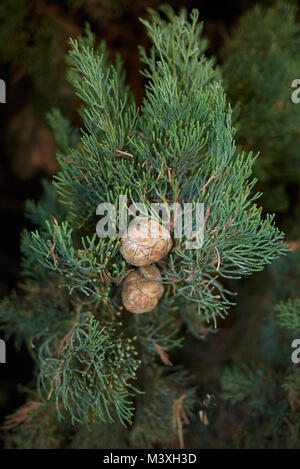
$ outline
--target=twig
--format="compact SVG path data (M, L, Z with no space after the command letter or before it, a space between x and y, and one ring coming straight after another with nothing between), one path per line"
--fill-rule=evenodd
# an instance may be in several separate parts
M54 251L56 246L56 241L55 234L56 234L54 230L53 234L53 238L52 242L53 242L51 249L48 252L46 256L47 259L51 253L52 254L54 266L58 265L57 264L57 259ZM58 225L58 223L56 219L54 217L54 222L57 227Z
M32 293L36 293L38 290L38 288L33 286L27 285L21 282L19 282L18 281L17 286L24 291Z
M30 411L36 410L42 406L43 404L42 402L30 401L20 407L18 410L11 414L5 417L5 421L4 425L0 427L3 430L9 430L14 428L20 424L25 422L26 423L30 422L34 416L29 414Z
M200 189L200 192L202 192L217 175L217 173L214 173L208 180L204 186Z
M285 244L293 251L299 248L299 241L286 241Z
M85 376L88 372L90 368L95 357L95 352L92 357L92 360L91 361L85 370L82 374L82 376Z
M210 205L209 205L206 210L204 221L204 224L206 224L208 218L210 213Z
M217 253L217 261L218 259L216 271L218 271L220 266L220 255L217 247L214 245L214 247Z
M75 329L78 325L78 321L76 321L73 325L69 332L64 336L61 340L57 349L57 356L60 357L62 351L65 345L69 342L71 335Z
M162 362L166 365L169 366L173 366L173 365L169 358L168 354L164 351L162 349L159 345L154 342L153 343L153 344L158 353L160 357Z
M134 158L135 157L131 154L127 152L123 151L117 149L116 152L116 153L126 155L132 157L130 158Z
M184 409L182 405L183 400L186 398L186 395L183 395L177 399L174 403L172 409L172 421L173 427L175 429L177 425L180 448L180 449L184 449L183 427L182 419L184 420L186 424L189 424L189 420Z

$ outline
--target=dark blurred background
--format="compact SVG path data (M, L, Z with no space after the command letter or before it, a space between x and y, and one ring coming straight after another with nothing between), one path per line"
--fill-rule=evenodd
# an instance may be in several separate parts
M0 0L0 78L6 82L7 104L0 104L0 140L1 144L0 181L1 240L0 245L0 299L13 289L20 290L19 261L19 236L23 227L31 228L24 215L24 202L26 198L38 199L41 194L41 179L51 177L57 169L54 141L46 123L45 114L54 106L58 107L75 123L77 119L76 110L77 102L64 79L66 66L64 56L68 48L68 37L74 37L82 32L86 22L90 23L92 31L96 34L97 41L105 39L112 54L120 53L126 65L128 80L135 94L138 103L142 101L144 84L142 75L138 73L141 66L138 57L138 44L147 45L144 29L137 18L146 16L146 8L157 6L163 2L156 0L63 0L59 1L41 0ZM189 10L197 8L204 23L204 33L209 41L208 53L216 56L218 61L222 60L220 51L232 28L238 24L241 14L257 3L268 5L268 1L233 0L220 2L213 0L170 0L169 2L177 12L183 5ZM14 348L12 342L7 342L7 364L0 364L0 420L23 402L22 386L32 377L32 362L24 346L19 353ZM226 329L230 335L231 322ZM5 336L0 330L0 339Z

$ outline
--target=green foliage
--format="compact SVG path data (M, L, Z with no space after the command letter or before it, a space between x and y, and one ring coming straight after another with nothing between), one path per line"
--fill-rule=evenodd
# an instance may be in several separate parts
M135 328L142 348L145 352L144 361L151 363L157 353L154 344L158 345L163 350L171 351L181 346L183 339L182 337L178 337L179 330L176 326L174 318L169 316L172 306L169 302L165 302L161 307L159 313L159 320L156 314L159 312L154 312L152 316L142 315L138 315L135 319Z
M0 321L8 333L26 341L35 357L39 399L45 404L55 401L58 418L69 419L73 425L73 436L78 431L84 434L88 425L95 436L101 433L108 423L133 425L130 431L118 433L118 444L149 447L182 438L181 430L198 410L196 387L177 362L172 372L165 371L172 363L168 356L181 345L182 340L191 332L197 337L203 337L204 322L209 328L216 328L218 319L223 319L232 305L229 281L261 270L288 249L283 243L283 234L275 227L272 215L262 216L262 209L257 206L258 194L251 194L256 180L251 178L254 155L236 148L230 109L221 85L216 79L213 61L204 56L206 45L195 9L189 16L183 9L177 17L169 7L163 7L160 13L150 11L150 21L142 20L152 43L149 55L141 48L140 53L146 68L143 72L147 79L145 97L139 110L127 86L121 60L111 63L104 43L95 48L95 38L87 26L85 36L71 42L69 79L82 103L80 110L83 129L75 129L56 109L47 116L57 141L60 169L51 188L45 183L45 196L39 204L27 203L28 216L38 227L30 236L25 231L22 238L23 266L26 295L21 309L17 300L5 300L0 307ZM153 202L205 204L205 231L201 249L187 249L187 236L175 241L170 255L159 262L166 292L155 310L139 317L124 310L121 300L122 281L130 270L120 253L118 235L108 240L98 239L95 233L97 206L102 202L111 202L117 209L118 195L126 195L128 203L144 202L148 209ZM249 395L249 391L262 384L261 376L241 374L237 370L232 377L228 371L225 381L228 397L240 401ZM193 229L197 225L194 212Z
M299 335L300 331L300 297L295 299L290 299L285 303L278 304L275 310L277 313L277 322L279 326L284 328L291 332L295 336Z
M55 404L47 402L43 404L40 400L32 401L27 402L13 414L7 418L6 424L4 428L6 430L5 435L5 449L16 449L20 448L27 449L51 449L64 448L69 440L67 436L71 429L69 421L62 424L57 422L57 414Z
M64 282L59 285L68 288L70 294L78 290L88 296L92 296L92 299L98 300L102 299L107 300L109 292L111 288L110 285L99 287L99 276L103 270L109 267L111 276L117 278L124 274L125 268L125 261L120 259L117 265L114 259L118 253L119 243L115 243L111 238L107 243L104 239L98 239L95 233L91 239L87 236L81 239L81 245L82 249L76 249L73 242L72 235L72 229L70 229L67 222L63 222L61 227L54 222L51 227L50 222L46 222L48 233L43 238L39 232L32 233L32 249L36 254L36 260L53 272ZM49 234L51 235L50 239L46 239Z
M89 315L81 315L74 325L59 353L57 358L48 358L49 343L43 344L40 351L41 367L39 378L39 385L48 395L48 400L53 395L55 399L59 418L63 417L60 408L61 403L64 409L70 413L73 422L86 423L94 422L99 419L105 422L113 422L112 408L124 426L132 422L133 411L132 402L127 399L137 391L130 382L136 377L136 372L140 362L135 359L136 352L130 338L124 338L112 326L106 325L102 327L94 317Z
M101 42L97 48L93 49L95 38L87 27L85 36L71 42L72 48L70 55L71 73L69 79L75 88L77 94L87 105L80 110L86 130L83 132L80 143L68 151L67 159L64 152L58 154L61 170L55 178L60 196L68 211L68 217L73 226L77 228L87 227L91 220L95 219L95 211L99 203L106 201L115 202L115 194L125 194L129 191L125 187L128 169L117 162L118 156L117 151L122 149L130 139L136 125L137 111L131 94L125 82L125 75L120 57L116 56L116 62L114 66L110 63L105 44Z
M204 56L207 46L207 40L202 37L203 24L198 22L199 14L195 9L190 14L191 24L186 10L182 9L179 16L176 17L171 7L165 5L160 7L160 11L164 14L167 20L163 20L159 12L151 9L148 10L151 17L151 21L143 19L141 21L146 26L147 33L153 44L148 57L144 48L140 46L140 52L142 60L149 68L142 73L154 84L149 87L159 93L167 91L164 86L159 87L159 78L166 79L166 71L170 72L175 79L172 84L177 87L178 93L183 90L185 96L187 92L195 92L208 83L215 77L215 70L213 69L214 59L209 60ZM174 99L173 92L172 94L172 87L169 91ZM178 112L174 116L178 120ZM159 107L163 107L161 102ZM190 118L195 117L190 114Z
M245 439L241 444L240 440L238 445L248 448L258 447L263 448L277 447L290 448L299 448L298 435L300 426L299 387L300 374L296 365L292 363L292 340L299 338L300 326L300 300L295 295L299 291L290 289L288 293L293 296L286 298L287 292L275 289L274 300L279 298L284 299L274 307L275 313L262 318L261 334L260 338L261 342L255 355L255 359L251 366L241 365L236 365L226 368L221 378L222 392L221 397L230 403L231 412L252 415L246 418L246 426L242 425L239 431L243 434ZM294 281L298 286L300 277L299 265L299 251L294 251L284 262L277 262L277 270L275 280L282 286L291 273ZM295 275L295 266L298 271ZM259 421L259 430L256 429Z
M261 151L253 169L259 180L258 186L263 192L263 203L266 208L284 214L280 221L289 231L289 237L298 236L297 215L299 208L293 194L299 190L299 154L299 109L291 100L293 80L298 77L297 53L300 44L299 25L296 21L296 9L285 3L277 1L274 7L267 9L257 6L242 17L239 28L234 32L225 56L225 62L222 69L224 87L234 107L234 121L237 128L236 138L239 145ZM298 248L292 253L269 266L265 275L261 276L261 287L252 282L244 286L242 302L248 297L249 307L244 314L243 323L239 330L246 332L244 348L236 349L232 364L221 374L222 396L237 427L236 432L233 428L227 443L230 447L245 448L299 448L298 436L300 425L299 402L299 370L292 362L292 341L299 336L299 301L300 253ZM254 290L255 289L256 300L249 299ZM253 340L254 334L258 340Z
M300 33L299 24L295 21L296 11L294 7L285 2L275 2L275 6L266 9L258 5L243 16L238 29L234 31L225 54L225 59L222 69L224 87L235 108L235 124L237 128L237 141L241 146L259 151L260 155L256 161L254 168L259 180L259 188L264 193L263 204L266 209L291 215L294 207L291 191L292 184L299 189L299 154L298 150L300 142L299 132L300 118L299 108L290 100L293 90L292 83L299 75L298 59L300 46ZM292 228L295 218L288 226Z
M36 111L41 115L51 106L58 104L64 93L60 87L63 78L64 68L63 58L64 54L61 45L67 33L58 29L45 14L45 9L36 7L33 2L26 0L17 0L13 2L9 0L2 0L0 7L0 21L2 25L0 35L0 51L1 63L9 63L11 72L16 82L25 75L33 85L33 103Z
M131 441L135 446L145 448L152 447L153 444L160 446L167 434L170 442L175 441L178 430L176 416L176 401L184 396L182 404L185 414L188 419L192 418L195 410L195 405L197 402L196 387L192 385L192 381L190 376L180 369L167 373L160 367L154 367L145 377L145 385L149 393L142 395L139 399L139 404L135 418L135 422L130 437ZM187 426L181 416L183 426L186 431Z
M57 284L49 279L47 286L40 286L35 282L35 287L29 286L30 295L17 297L15 293L1 301L0 316L1 324L6 333L7 337L14 336L17 347L25 340L31 354L35 355L38 348L49 336L59 338L70 329L70 315L67 309L69 306L66 297L51 294L52 290L57 288Z
M49 125L51 128L56 141L58 145L58 149L66 156L67 156L69 148L76 147L79 142L80 137L77 129L71 126L70 121L61 114L60 110L55 108L50 112L47 115Z
M128 435L128 431L119 423L113 423L94 425L89 429L85 426L80 426L67 447L73 449L129 449L130 445Z
M223 392L222 397L227 400L230 400L234 404L247 398L250 406L258 407L263 405L264 400L261 393L263 388L263 379L264 377L262 373L258 371L254 372L245 367L245 369L231 368L233 369L228 368L224 371L221 384L222 384Z

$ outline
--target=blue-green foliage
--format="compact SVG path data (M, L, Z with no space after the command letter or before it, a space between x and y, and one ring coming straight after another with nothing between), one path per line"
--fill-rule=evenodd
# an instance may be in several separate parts
M300 115L298 106L293 103L291 97L293 91L292 82L299 76L300 27L296 20L296 8L286 2L278 1L268 10L258 4L243 16L239 27L234 31L228 45L222 70L224 88L235 109L235 124L238 130L237 140L240 145L261 152L254 167L259 180L259 188L264 192L263 201L266 209L285 213L292 209L293 202L290 192L290 183L299 184L299 138Z
M300 332L300 298L293 299L289 299L287 302L283 302L276 306L275 310L277 314L276 315L277 322L280 327L284 328L292 333L295 337L299 336Z
M102 326L92 315L82 314L74 324L71 332L64 339L55 356L49 358L44 346L40 349L41 368L39 378L39 386L48 393L48 399L53 394L55 398L59 418L63 417L63 409L71 413L72 422L86 423L95 422L96 418L106 422L114 422L113 415L117 415L123 425L131 424L134 409L132 401L128 401L128 397L134 395L137 391L129 381L135 379L139 361L134 357L137 353L130 338L125 338L111 325Z
M51 236L48 239L42 238L39 232L32 233L32 237L33 243L32 248L36 254L36 261L47 266L48 270L52 271L64 282L60 285L67 287L71 295L74 290L78 289L87 296L91 295L95 299L108 298L109 286L102 289L102 294L99 293L99 276L104 269L109 269L110 280L116 279L125 272L125 261L119 258L118 266L115 262L115 256L118 254L119 244L110 239L107 243L104 239L98 239L95 233L91 239L87 236L81 239L81 249L76 249L72 236L72 229L70 229L67 222L63 222L61 226L57 226L54 222L51 226L47 221L48 234Z
M170 428L172 402L183 394L170 383L182 381L176 370L165 377L158 364L163 353L180 346L179 332L186 326L197 337L201 336L203 323L215 328L217 317L223 318L232 304L224 279L237 278L258 271L287 250L283 242L283 235L274 225L272 215L262 219L261 210L255 202L259 195L250 196L255 180L250 178L254 158L253 153L237 152L231 120L231 111L220 83L215 80L214 62L205 57L206 42L201 38L202 28L195 9L189 18L184 10L177 17L170 8L163 8L166 19L150 11L151 21L143 21L153 45L148 56L141 48L141 57L146 66L146 93L141 109L137 109L126 82L121 60L110 63L104 43L95 48L94 37L87 27L86 37L71 41L70 61L72 68L69 78L83 104L80 110L83 126L79 132L55 110L47 117L57 140L60 170L51 189L47 184L45 199L39 204L27 203L28 213L38 229L29 235L25 232L22 239L23 264L29 304L24 313L12 302L1 304L0 320L10 334L14 331L30 343L36 343L34 352L37 362L40 399L55 401L59 416L67 412L75 423L111 422L115 413L123 424L131 423L135 404L142 424L135 429L136 440L147 444L162 437L162 428ZM123 310L120 292L122 279L129 269L120 253L118 236L109 240L98 239L96 235L96 208L100 202L110 202L116 206L120 194L127 196L129 202L144 202L148 207L153 202L205 204L205 232L203 246L199 249L187 249L185 236L175 241L171 254L159 263L165 286L165 294L156 309L141 319ZM196 401L194 388L190 387L182 406L191 411ZM141 397L131 383L137 377L147 397ZM155 432L152 437L143 435L140 428ZM136 352L144 363L137 375L138 360ZM132 337L138 337L136 348L131 344ZM168 398L168 412L162 416ZM29 318L36 322L29 328Z
M265 311L260 311L261 321L261 330L259 347L255 354L255 358L251 366L239 365L228 367L224 370L221 381L222 389L221 397L230 403L231 412L249 414L246 426L241 429L245 439L242 444L243 447L252 447L268 448L272 447L299 448L300 412L299 394L300 374L299 368L292 360L292 354L294 350L292 346L294 339L299 339L300 327L300 300L297 296L299 292L300 267L299 258L300 253L298 249L289 255L285 261L277 261L269 273L275 285L272 301L281 300L276 306L272 306L273 311L264 316ZM284 287L289 284L289 288Z

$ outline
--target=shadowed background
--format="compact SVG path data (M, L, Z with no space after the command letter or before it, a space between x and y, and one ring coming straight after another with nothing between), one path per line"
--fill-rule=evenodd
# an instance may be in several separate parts
M61 1L39 0L1 0L0 9L0 78L5 80L7 88L7 103L0 105L0 140L1 144L0 181L1 240L0 247L0 299L14 289L22 291L19 275L19 239L21 228L30 226L24 215L24 201L28 198L38 199L41 194L41 179L51 177L57 169L54 141L46 123L45 114L54 106L59 107L73 122L77 123L76 109L78 102L64 80L66 66L64 56L68 48L68 37L75 37L83 31L85 23L89 22L98 41L105 39L111 54L120 53L127 69L127 77L138 103L142 101L144 85L143 77L138 72L141 67L138 57L138 44L147 45L148 41L138 17L145 16L147 7L156 7L162 2L155 0L65 0ZM221 48L228 38L231 28L237 25L241 14L257 2L246 0L218 2L212 0L186 1L175 0L167 2L177 11L183 6L190 10L197 7L204 24L204 34L209 40L209 53L221 60ZM0 420L24 402L22 388L32 377L32 362L24 346L18 353L10 340L7 344L7 364L0 366ZM207 360L217 361L231 339L236 322L234 312L224 324L212 355L209 339L207 345ZM196 349L191 343L185 351L187 361L191 352L194 356ZM258 2L267 5L272 2ZM4 337L0 330L0 338Z

